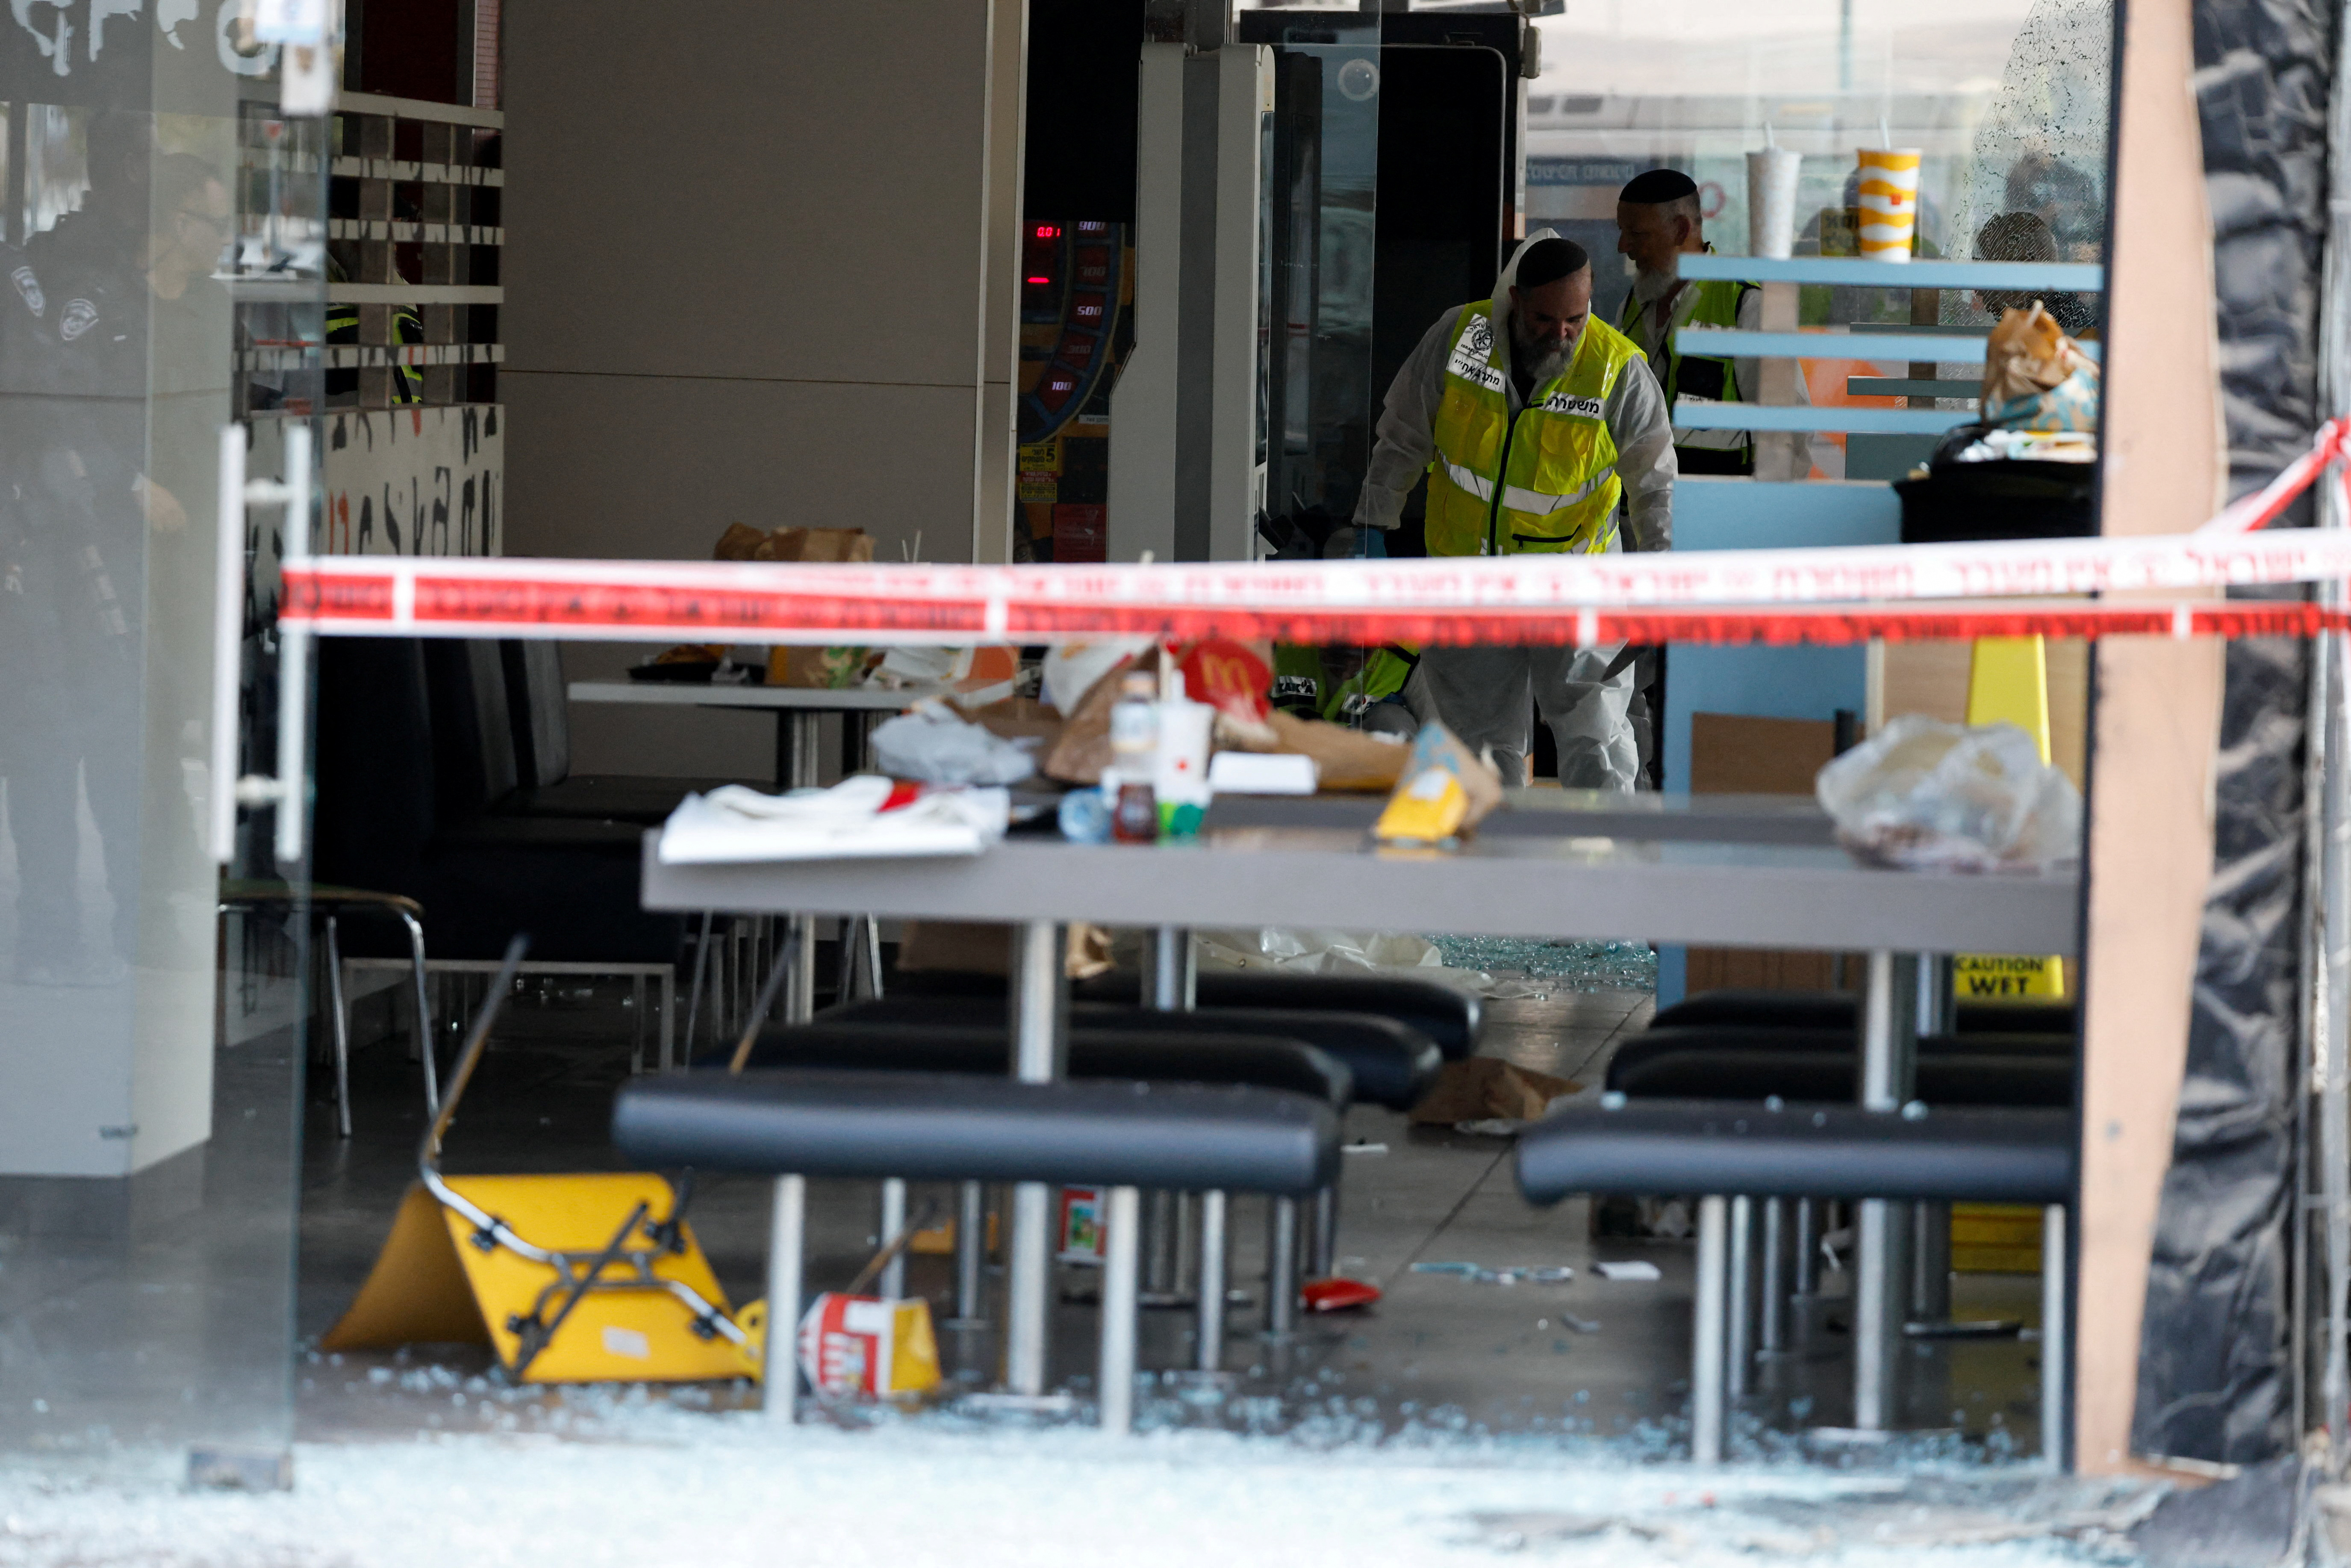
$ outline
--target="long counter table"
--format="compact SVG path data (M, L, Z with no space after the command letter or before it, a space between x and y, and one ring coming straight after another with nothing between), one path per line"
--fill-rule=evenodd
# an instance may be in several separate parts
M663 865L646 837L643 897L648 909L1019 922L1081 920L1123 926L1378 926L1464 934L1823 949L2006 954L2073 953L2078 942L2080 888L2074 873L1973 875L1890 872L1861 866L1839 849L1796 844L1638 841L1612 835L1490 833L1454 852L1378 849L1343 827L1215 829L1190 844L1087 846L1019 835L971 858Z
M976 857L663 865L654 832L644 839L643 899L653 910L973 920L1015 925L1012 1071L1028 1081L1058 1077L1066 1044L1061 927L1072 921L1159 928L1290 925L1868 952L1862 1036L1864 1103L1889 1110L1903 1097L1917 1031L1907 954L2076 954L2082 891L2077 872L1972 875L1875 870L1825 842L1826 818L1801 798L1623 798L1528 789L1457 851L1377 847L1366 831L1376 802L1329 798L1221 801L1198 841L1154 846L1071 844L1051 836L1016 834ZM1857 1427L1882 1427L1899 1326L1899 1245L1887 1203L1861 1205L1855 1339ZM1042 1395L1050 1262L1047 1189L1027 1183L1014 1192L1006 1379L1016 1397Z

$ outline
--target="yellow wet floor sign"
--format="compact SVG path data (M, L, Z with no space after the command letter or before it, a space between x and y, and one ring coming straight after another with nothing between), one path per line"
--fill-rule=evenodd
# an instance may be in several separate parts
M681 1284L721 1313L726 1310L723 1291L690 1228L680 1222L673 1244L661 1246L645 1223L668 1218L676 1200L670 1183L657 1174L444 1176L445 1186L538 1248L564 1254L575 1280L590 1279L592 1289L569 1290L558 1266L475 1240L479 1227L419 1186L409 1190L379 1259L349 1310L320 1342L326 1351L388 1349L416 1343L488 1343L508 1372L526 1383L716 1380L758 1375L759 1335L747 1348L715 1332L666 1282Z
M2052 744L2044 639L2038 636L1977 639L1972 646L1966 719L1970 727L2008 721L2032 737L2044 765L2051 760ZM2057 956L1958 955L1953 959L1953 999L1963 1001L2060 1000L2067 994L2064 959Z

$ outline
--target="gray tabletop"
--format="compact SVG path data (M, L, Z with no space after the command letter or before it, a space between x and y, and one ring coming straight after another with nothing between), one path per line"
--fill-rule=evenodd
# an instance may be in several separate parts
M1505 808L1489 816L1478 828L1480 838L1610 837L1646 841L1686 841L1824 846L1834 843L1833 825L1824 811L1809 796L1636 794L1550 788L1507 789ZM1368 832L1386 802L1382 795L1324 794L1309 797L1280 797L1217 795L1207 812L1207 826L1213 830L1245 828L1318 828Z
M684 682L569 682L568 696L576 702L660 706L685 706L768 710L810 710L823 712L897 712L927 696L943 694L946 687L900 688L861 687L839 689Z
M1348 829L1233 828L1177 846L1080 846L1044 837L1014 837L973 858L662 866L650 833L643 849L643 900L647 908L995 921L1087 920L1113 925L1307 926L1792 948L2045 955L2076 951L2079 889L2076 874L1980 876L1902 873L1865 868L1834 847L1489 834L1455 852L1380 851Z

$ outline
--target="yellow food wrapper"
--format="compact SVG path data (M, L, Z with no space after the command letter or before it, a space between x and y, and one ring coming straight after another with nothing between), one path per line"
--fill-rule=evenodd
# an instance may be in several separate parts
M1426 723L1415 739L1410 757L1373 831L1384 842L1435 843L1456 838L1474 828L1502 799L1501 780L1490 766L1468 753L1464 744L1440 723Z
M817 1296L799 1324L799 1359L812 1388L820 1394L873 1397L922 1394L936 1386L940 1378L938 1355L927 1301L919 1298L892 1301L828 1292Z

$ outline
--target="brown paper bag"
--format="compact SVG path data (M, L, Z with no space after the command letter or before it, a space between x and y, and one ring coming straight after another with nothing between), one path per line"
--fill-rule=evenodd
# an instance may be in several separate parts
M713 559L721 561L746 561L754 559L754 552L766 542L768 535L738 522L730 524L714 549Z
M1120 696L1120 678L1134 664L1134 659L1123 660L1097 680L1066 719L1061 733L1039 766L1045 776L1068 783L1091 786L1099 784L1103 771L1113 761L1109 735L1111 710Z
M1582 1085L1495 1058L1475 1057L1445 1064L1428 1092L1408 1113L1414 1124L1450 1126L1464 1122L1499 1119L1528 1121L1541 1117L1552 1098L1576 1092Z
M874 558L874 540L862 529L789 528L776 530L754 550L751 559L784 562L871 562Z
M1375 739L1360 731L1321 720L1301 718L1278 707L1270 713L1265 725L1272 739L1268 743L1245 731L1219 726L1219 738L1230 737L1239 750L1306 755L1315 759L1320 789L1340 791L1385 791L1393 789L1412 754L1409 746Z

